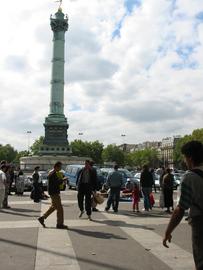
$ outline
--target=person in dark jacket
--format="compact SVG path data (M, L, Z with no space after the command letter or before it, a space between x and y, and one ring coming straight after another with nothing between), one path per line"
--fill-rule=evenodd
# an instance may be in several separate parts
M112 204L112 207L115 213L119 212L118 211L119 202L120 196L120 192L123 182L123 178L122 174L118 171L118 165L115 165L114 167L114 171L108 175L108 177L106 185L110 188L110 192L109 193L106 208L105 206L105 211L107 211L108 212Z
M144 165L143 168L142 173L141 171L140 183L142 190L142 191L144 198L144 210L149 211L149 209L153 209L152 208L150 201L150 193L152 192L153 178L153 177L147 165Z
M47 212L42 215L42 216L38 218L38 221L43 225L41 226L45 227L45 223L44 222L46 218L56 210L57 212L57 221L56 228L61 229L68 229L68 226L64 225L64 216L63 207L61 203L60 190L60 186L63 182L64 180L59 178L57 175L57 171L58 173L62 168L62 164L61 162L57 162L54 166L54 169L49 172L48 179L48 192L51 198L51 205Z
M38 172L40 167L38 166L34 168L34 171L32 175L33 183L33 188L31 192L31 199L35 200L34 201L34 202L39 203L42 197L41 184L40 186L39 179L39 172Z
M174 176L171 172L171 170L172 169L168 168L166 169L166 173L163 178L162 186L164 197L164 205L167 209L166 212L171 214L170 209L171 206L173 211L173 190Z
M86 160L85 162L85 166L78 174L77 180L76 183L78 191L78 205L81 212L80 213L79 217L83 217L82 216L84 213L84 197L85 199L85 209L89 220L91 220L91 199L92 193L96 191L97 185L97 178L95 172L92 168L89 160Z

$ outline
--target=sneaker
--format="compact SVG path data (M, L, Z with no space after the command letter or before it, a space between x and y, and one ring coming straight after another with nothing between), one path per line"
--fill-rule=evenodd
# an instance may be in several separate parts
M62 224L57 224L56 227L58 229L66 229L67 231L68 227L69 226Z
M89 222L90 221L92 221L92 219L90 215L88 217Z
M84 211L81 211L79 215L79 218L81 218L84 213Z
M45 220L44 217L39 217L38 220L43 227L45 228L46 227L44 221Z

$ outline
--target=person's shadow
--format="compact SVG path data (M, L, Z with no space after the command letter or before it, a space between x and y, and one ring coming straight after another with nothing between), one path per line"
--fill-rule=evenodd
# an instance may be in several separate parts
M95 231L87 231L79 229L73 228L69 228L69 231L72 231L78 233L78 234L90 237L105 239L114 239L127 240L128 238L120 236L121 235L118 235L110 233Z
M123 221L113 220L93 220L93 222L101 224L104 224L110 226L119 227L134 228L138 228L148 230L153 230L155 229L147 226L134 224L129 224Z

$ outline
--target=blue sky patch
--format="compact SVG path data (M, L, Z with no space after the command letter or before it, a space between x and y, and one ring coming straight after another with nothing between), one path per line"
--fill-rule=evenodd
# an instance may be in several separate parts
M194 46L188 45L184 45L186 46L181 46L176 49L177 54L183 59L185 60L186 59L194 52Z
M198 19L198 20L203 22L203 11L202 11L197 14L196 15L196 19Z
M183 62L179 63L175 63L171 65L172 68L176 70L189 69L197 69L198 67L198 63L195 61L191 61L193 62L185 63Z
M132 13L135 6L140 6L142 1L140 0L125 0L124 3L125 6L127 10L127 13L130 13L128 14Z
M126 13L117 24L114 31L113 31L112 35L112 39L114 39L116 37L120 37L120 31L122 27L123 21L125 20L126 16L130 15L133 11L135 7L139 7L141 5L142 1L143 0L124 0L124 4L126 9Z
M80 106L76 104L72 104L72 108L71 106L70 111L74 112L75 111L80 111L81 109L81 107Z
M13 71L17 72L21 72L26 70L28 65L27 66L27 61L25 57L24 56L10 55L6 58L5 65L5 67L10 70Z

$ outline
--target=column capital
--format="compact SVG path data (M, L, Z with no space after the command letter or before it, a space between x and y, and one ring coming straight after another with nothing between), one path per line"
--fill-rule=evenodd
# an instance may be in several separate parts
M55 12L55 17L50 16L50 22L51 28L53 32L57 32L64 31L64 32L68 30L68 19L67 14L65 18L64 17L64 12L63 14L61 10L57 10L59 11L56 14Z

